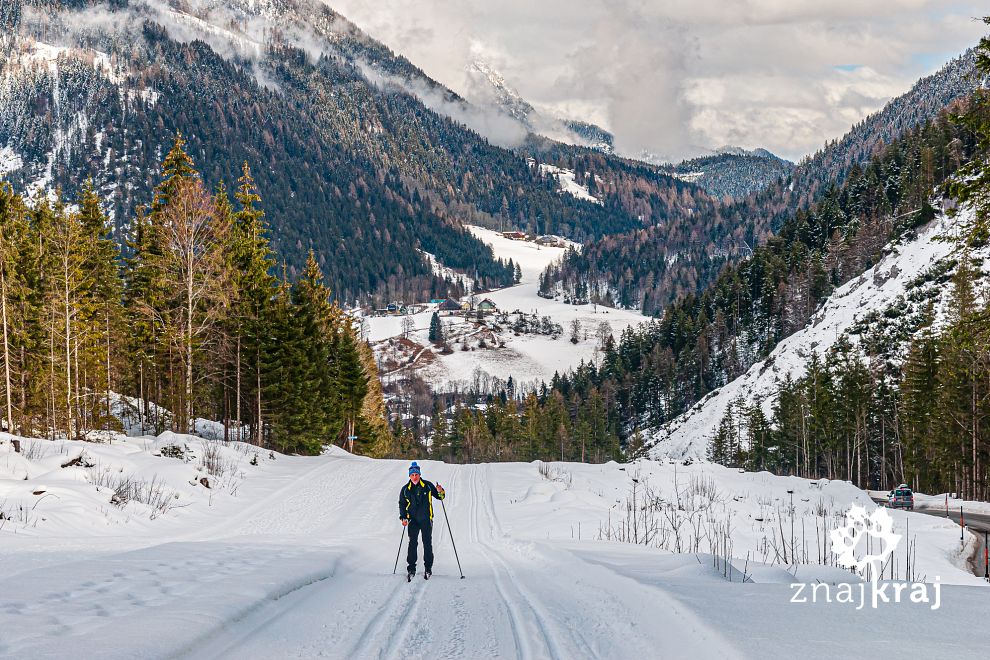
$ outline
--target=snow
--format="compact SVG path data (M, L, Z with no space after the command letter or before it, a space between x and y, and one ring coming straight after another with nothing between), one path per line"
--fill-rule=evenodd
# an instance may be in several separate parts
M254 447L233 443L216 449L234 468L209 489L199 484L202 439L168 434L155 438L114 438L110 444L30 441L34 459L12 453L7 435L0 436L0 508L12 515L0 525L0 657L358 658L405 657L630 658L843 657L878 648L887 656L977 658L988 640L982 624L988 586L960 567L971 547L959 548L958 527L923 514L893 511L896 529L916 542L919 573L942 583L942 609L904 604L859 612L850 605L790 603L792 581L855 582L856 578L831 566L762 564L761 541L790 523L788 489L793 489L797 535L815 525L818 505L839 513L852 503L868 504L868 495L845 482L816 482L707 465L652 462L596 465L522 463L459 465L420 460L426 478L444 485L448 496L435 518L435 576L409 584L388 570L403 534L396 515L396 493L406 479L406 462L355 457L335 448L313 459L262 452L253 466ZM608 539L601 529L620 530L635 479L637 491L680 503L702 531L730 520L733 531L732 581L713 558L708 537L683 553ZM151 519L152 509L135 501L121 507L110 504L111 491L95 482L107 468L124 477L154 479L178 495L175 506ZM188 446L198 457L188 460L157 455L168 445ZM678 537L693 546L694 523L686 523ZM60 467L80 454L91 467ZM466 579L460 580L450 532ZM698 484L710 483L709 496L697 495ZM814 531L803 542L815 553Z
M686 182L693 183L697 182L700 178L704 176L706 172L700 171L695 171L686 173L672 172L668 173L673 177Z
M550 174L556 176L563 192L571 195L578 199L595 203L600 205L604 203L592 195L587 186L576 183L574 171L549 164L541 163L540 168L541 173L546 174Z
M888 245L886 256L872 268L835 290L813 316L808 325L781 341L766 359L756 363L744 374L716 391L710 393L691 409L657 431L652 439L651 455L657 456L705 458L708 444L730 404L741 397L745 405L760 404L767 415L771 415L780 384L788 375L795 379L804 375L806 364L813 351L821 356L843 336L863 314L882 310L902 296L907 295L911 281L938 263L951 257L954 250L953 242L939 239L950 231L955 222L944 216L940 216L919 232L917 238L905 244Z
M23 162L21 158L10 146L5 146L0 149L0 176L19 169L23 166Z
M231 47L236 49L242 55L257 58L261 56L265 49L265 45L243 33L234 31L207 21L188 13L170 8L166 8L159 13L173 29L173 37L182 40L192 40L198 38L202 38L216 48L220 52L227 52Z
M434 274L439 277L452 281L461 283L466 291L472 290L474 285L474 280L466 275L455 271L441 263L434 254L421 250L420 251L431 265Z
M449 355L435 354L428 341L429 325L436 306L425 306L425 310L408 316L368 317L369 338L380 357L396 347L387 340L401 336L404 317L413 320L415 330L408 338L420 348L406 347L406 354L425 348L432 354L418 370L421 376L437 390L466 386L485 376L506 380L511 376L518 385L531 385L550 380L555 372L563 373L578 366L581 361L590 362L601 356L595 334L600 324L607 321L616 340L625 328L646 320L638 312L595 305L574 305L538 296L539 276L547 266L564 255L567 248L541 246L529 241L508 239L498 232L470 225L471 233L493 248L496 257L519 264L522 276L518 285L475 296L478 302L488 297L504 312L518 311L549 317L563 327L563 335L555 340L550 336L526 334L517 336L507 328L492 337L461 316L442 316L443 322L450 326L447 334L454 352ZM581 340L575 345L569 341L570 325L575 318L582 326ZM484 337L489 348L480 348L474 343ZM472 350L459 350L465 338Z
M34 40L27 40L26 49L19 58L15 56L12 61L24 63L42 63L53 73L57 73L59 60L71 58L81 60L89 60L97 71L101 73L113 84L122 84L124 79L119 70L113 66L110 56L100 51L54 45Z

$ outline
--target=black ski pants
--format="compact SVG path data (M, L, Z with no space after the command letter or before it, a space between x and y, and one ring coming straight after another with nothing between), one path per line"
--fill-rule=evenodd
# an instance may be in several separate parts
M434 558L432 544L432 521L428 520L424 522L417 521L416 519L410 519L407 528L409 539L407 557L407 568L409 573L414 573L416 569L418 550L418 538L422 533L424 567L426 571L432 571Z

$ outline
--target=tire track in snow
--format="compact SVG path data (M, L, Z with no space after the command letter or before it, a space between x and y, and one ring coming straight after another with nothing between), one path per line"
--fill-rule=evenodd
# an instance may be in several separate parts
M432 600L447 603L454 602L454 625L448 628L452 633L442 640L443 646L430 655L441 658L457 658L464 657L466 646L465 632L468 622L468 617L463 597L466 587L458 580L453 587L435 574L428 585L424 582L414 607L399 625L399 632L391 638L385 658L401 658L407 655L409 648L429 646L440 643L432 637L436 629L431 626L415 632L416 637L411 639L413 622L417 620L422 601L426 598L425 594L433 593L439 596ZM447 547L445 540L449 532L446 518L437 519L438 512L434 509L434 553ZM448 481L448 490L458 492L460 469L455 469ZM466 496L465 500L470 503L474 499Z
M502 581L499 577L497 568L484 547L480 532L480 518L478 510L478 505L480 498L478 493L477 478L478 466L472 466L471 483L470 510L472 540L489 565L494 585L508 616L517 658L523 658L534 657L525 637L519 634L525 628L518 610L509 600L503 587Z
M428 646L435 643L437 650L430 655L440 658L467 658L468 637L473 619L471 613L477 614L478 608L472 598L476 596L479 588L486 584L481 580L450 582L434 575L429 591L440 596L434 600L450 606L451 613L442 629L446 631L439 640L434 640L432 635L438 628L431 626L426 627L417 641ZM456 493L447 515L453 517L456 523L466 507L470 517L474 500L469 490L462 493L460 489L462 473L467 469L463 466L452 466L453 470L447 480L447 492ZM452 575L457 559L452 557L453 549L448 542L450 532L449 517L443 517L434 532L434 551L438 556L442 552L450 566ZM498 650L498 636L493 630L491 636L483 639L473 638L471 642L472 655L476 657L494 657ZM459 527L468 537L461 540L469 545L461 547L465 562L470 556L469 548L473 545L474 528L465 517L465 524ZM468 575L468 579L480 577L476 575Z

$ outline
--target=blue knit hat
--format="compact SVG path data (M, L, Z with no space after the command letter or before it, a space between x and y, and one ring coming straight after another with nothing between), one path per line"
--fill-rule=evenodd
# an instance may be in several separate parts
M410 476L415 473L416 474L421 474L421 470L416 461L412 462L409 468L409 474Z

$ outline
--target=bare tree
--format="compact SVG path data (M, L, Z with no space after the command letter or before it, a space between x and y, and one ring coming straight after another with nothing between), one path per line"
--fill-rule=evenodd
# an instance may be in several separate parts
M225 286L229 274L223 252L224 243L228 236L229 218L222 214L200 180L191 178L181 180L162 211L161 218L164 239L163 270L171 290L177 293L163 321L184 368L183 406L185 419L180 421L192 432L196 354L210 344L212 332L228 303L229 287Z
M402 332L403 337L407 338L415 329L415 323L412 318L413 317L407 315L403 318L401 326Z
M606 346L608 339L613 336L613 331L609 321L603 321L599 323L596 332L597 346L603 350Z
M575 318L570 324L570 331L571 329L570 339L571 343L576 344L579 342L581 335L581 331L582 327L581 323L579 319Z

